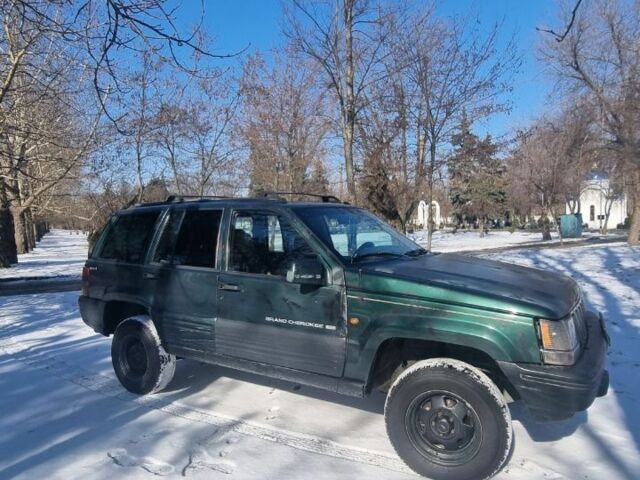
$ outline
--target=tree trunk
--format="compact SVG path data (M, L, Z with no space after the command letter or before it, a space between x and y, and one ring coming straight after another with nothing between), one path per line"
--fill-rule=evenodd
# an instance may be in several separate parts
M31 251L35 248L36 241L34 231L33 216L30 208L24 211L25 223L25 230L28 250Z
M632 204L631 219L628 240L628 245L640 245L640 178L631 187L629 194ZM636 178L640 176L640 172L636 173Z
M604 235L608 235L608 223L610 218L610 214L615 198L611 196L608 196L605 201L605 212L604 214L605 216L603 224L601 233Z
M428 225L427 230L428 234L427 241L427 250L431 251L433 233L435 224L433 217L433 200L434 196L433 193L435 169L436 157L436 145L432 140L430 147L430 162L428 174L428 217L427 221Z
M545 210L542 214L540 221L542 232L542 240L545 241L549 241L552 239L551 236L551 223L549 220L548 215L546 211Z
M552 206L551 211L551 212L553 219L552 225L554 225L557 229L560 242L561 246L562 245L564 240L562 234L562 230L561 232L560 226L557 221L558 217L556 210Z
M347 187L350 198L353 203L357 203L357 196L354 172L353 157L353 132L347 125L343 133L344 141L345 169L346 173Z
M479 218L479 224L480 230L479 235L481 238L485 236L486 232L486 223L485 218L481 218L480 220Z
M11 213L8 208L0 206L0 268L6 268L18 261L15 242L13 221Z
M36 245L39 240L38 237L37 226L37 222L33 219L33 215L31 218L30 227L30 235L33 240L33 247L34 249Z
M43 228L44 226L42 221L38 221L34 223L36 240L38 242L42 239L43 233Z
M346 90L344 95L343 120L343 138L345 161L345 168L349 193L353 202L357 204L357 193L354 173L353 152L353 141L356 117L355 112L354 75L353 34L353 16L354 0L345 0L344 5L345 56L345 72Z
M11 208L11 213L13 217L14 231L16 249L18 254L23 254L28 252L27 244L26 229L24 213L21 208Z

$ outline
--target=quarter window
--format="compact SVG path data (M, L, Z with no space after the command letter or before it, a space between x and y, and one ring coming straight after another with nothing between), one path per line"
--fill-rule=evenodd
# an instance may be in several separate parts
M144 262L144 255L154 232L154 226L160 212L157 211L118 216L111 226L108 233L99 258L116 260L130 263L139 264Z

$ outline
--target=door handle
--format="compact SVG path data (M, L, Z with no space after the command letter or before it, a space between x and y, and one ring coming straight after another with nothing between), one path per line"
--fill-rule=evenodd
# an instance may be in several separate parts
M158 275L154 273L148 272L144 272L143 277L143 278L148 279L157 279L158 277Z
M217 287L221 290L223 290L235 292L239 292L242 290L240 286L235 284L221 283Z

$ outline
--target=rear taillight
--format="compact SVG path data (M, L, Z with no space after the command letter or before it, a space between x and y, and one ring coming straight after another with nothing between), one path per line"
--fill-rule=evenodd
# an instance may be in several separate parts
M82 270L82 295L88 296L89 292L90 272L91 271L89 267L85 265Z

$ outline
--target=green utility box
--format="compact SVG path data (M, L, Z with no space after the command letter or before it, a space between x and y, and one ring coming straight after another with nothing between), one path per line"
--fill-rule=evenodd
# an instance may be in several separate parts
M578 238L582 236L582 216L579 212L578 214L568 214L560 216L560 231L563 238Z

